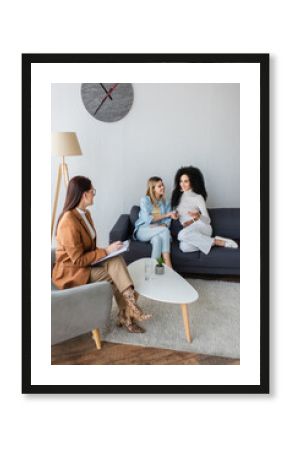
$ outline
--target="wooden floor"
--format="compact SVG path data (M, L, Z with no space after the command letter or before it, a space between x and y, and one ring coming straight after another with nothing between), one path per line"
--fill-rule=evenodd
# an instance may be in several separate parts
M137 346L102 342L102 349L98 351L89 333L56 345L52 346L51 351L51 364L56 365L240 365L240 360L236 359L207 355L178 351L153 348ZM226 276L198 275L197 278L208 279L216 279L234 282L240 282L239 276Z
M240 365L240 359L235 359L185 352L136 346L131 345L117 344L102 342L102 350L97 350L90 334L86 334L63 343L52 346L51 355L51 363L54 365Z

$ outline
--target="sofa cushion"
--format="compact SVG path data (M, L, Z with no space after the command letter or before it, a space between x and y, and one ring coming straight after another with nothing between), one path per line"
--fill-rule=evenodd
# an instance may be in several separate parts
M133 240L131 240L130 243L129 251L122 254L127 264L129 264L135 260L147 257L151 257L151 255L152 247L150 243Z
M132 207L130 213L130 220L131 224L133 227L134 230L135 223L137 220L139 216L140 207L135 205L135 206Z
M226 237L234 239L240 239L240 208L213 208L208 210L211 220L211 224L213 228L213 236L219 236Z
M220 267L224 268L228 267L235 268L240 268L240 248L236 249L215 246L211 248L210 252L206 255L201 252L200 253L199 265L204 268L209 267Z
M178 241L173 241L172 243L171 252L172 260L174 268L179 268L179 271L188 272L192 272L192 269L193 265L199 265L200 253L199 251L185 253L180 250Z

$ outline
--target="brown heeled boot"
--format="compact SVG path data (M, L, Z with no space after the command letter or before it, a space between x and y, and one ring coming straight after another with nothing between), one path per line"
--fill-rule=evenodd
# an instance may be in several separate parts
M119 311L118 316L117 322L117 326L126 328L127 331L131 333L144 333L146 329L144 329L135 323L133 321L130 316L128 309L128 308Z
M126 301L130 317L138 321L144 321L149 319L153 316L151 314L147 314L143 312L141 308L136 304L138 296L138 294L131 287L124 292L123 293L123 297Z

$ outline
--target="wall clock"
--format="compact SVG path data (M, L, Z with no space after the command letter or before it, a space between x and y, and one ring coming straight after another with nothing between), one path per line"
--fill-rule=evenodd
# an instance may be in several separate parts
M81 94L82 100L87 111L96 119L106 122L114 122L119 120L126 116L132 105L134 97L134 93L132 84L126 83L83 83L81 86Z

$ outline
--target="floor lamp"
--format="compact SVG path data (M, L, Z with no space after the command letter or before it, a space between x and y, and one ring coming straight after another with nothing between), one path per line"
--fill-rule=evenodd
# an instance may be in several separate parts
M62 162L59 164L56 185L53 205L51 227L51 238L52 238L58 201L61 183L62 177L67 188L69 180L68 167L65 161L65 156L77 156L82 154L81 150L76 133L72 132L56 132L52 134L52 153L62 158Z

